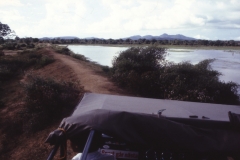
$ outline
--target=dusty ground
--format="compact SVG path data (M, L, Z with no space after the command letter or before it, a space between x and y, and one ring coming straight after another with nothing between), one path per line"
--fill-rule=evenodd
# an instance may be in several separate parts
M112 83L108 78L101 75L101 68L97 66L90 63L84 62L82 60L80 64L79 61L79 60L73 58L66 55L58 54L54 53L54 51L48 48L47 50L54 56L54 58L60 61L64 64L69 67L71 71L77 78L77 80L79 80L81 85L85 87L83 88L87 91L96 93L113 94L123 94L123 90L122 90Z
M79 85L84 87L84 90L88 92L122 95L130 95L123 90L119 88L105 76L100 67L96 65L78 60L73 58L69 56L59 54L55 52L49 47L42 50L43 54L49 54L55 58L55 62L44 67L38 70L27 71L41 76L53 78L59 80L79 82ZM54 130L58 127L59 121L44 130L31 135L22 135L15 140L14 137L12 141L6 143L16 143L13 150L4 155L0 155L0 159L9 160L15 159L28 160L33 159L38 160L46 159L52 147L44 143L45 140L50 132ZM22 92L20 84L26 80L23 76L20 80L16 80L9 84L5 86L9 90L5 93L7 102L7 106L0 110L0 115L2 119L9 119L10 121L14 121L15 115L21 108L24 105L22 101ZM8 135L1 134L2 131L0 126L0 141L5 139L3 138ZM69 147L68 156L69 160L74 154ZM17 53L8 51L5 55L13 55ZM4 147L2 144L0 147Z

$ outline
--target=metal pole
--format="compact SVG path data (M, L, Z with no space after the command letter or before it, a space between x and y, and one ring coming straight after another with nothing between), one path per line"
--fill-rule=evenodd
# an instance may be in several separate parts
M60 145L58 144L56 145L55 145L47 159L48 160L52 160L54 157Z
M94 135L95 131L93 130L90 131L90 132L85 146L80 160L86 160L89 149Z
M67 151L66 153L67 149L67 142L66 141L62 143L60 147L60 154L61 160L67 160Z

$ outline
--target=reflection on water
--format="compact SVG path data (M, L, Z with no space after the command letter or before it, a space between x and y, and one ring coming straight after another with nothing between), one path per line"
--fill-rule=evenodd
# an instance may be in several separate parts
M207 59L215 59L215 60L211 65L213 69L218 71L222 73L222 74L219 78L223 81L227 82L232 81L240 84L240 51L233 51L213 50L209 50L177 49L168 49L168 54L166 58L168 61L172 61L176 63L178 63L184 61L188 61L192 63L192 64L196 64L201 61ZM78 53L84 55L90 59L90 60L95 61L102 65L106 65L111 66L112 64L113 57L118 55L119 52L127 49L127 47L116 47L94 46L72 45L69 45L68 48L72 50L74 53ZM239 92L240 94L240 89Z
M240 51L234 51L228 52L221 50L191 50L191 52L171 52L171 49L168 53L168 56L165 58L169 61L172 61L176 63L178 63L184 61L188 61L194 64L196 64L200 61L204 60L205 59L215 59L215 60L211 65L213 69L218 71L222 73L221 77L220 75L220 80L228 82L229 81L237 82L237 84L240 80L240 73L239 75L240 67L240 54L237 53Z
M127 47L113 47L97 46L93 46L75 45L70 45L67 47L75 53L81 54L87 57L91 60L96 62L102 65L112 66L112 61L114 56L117 56L119 52L127 49Z

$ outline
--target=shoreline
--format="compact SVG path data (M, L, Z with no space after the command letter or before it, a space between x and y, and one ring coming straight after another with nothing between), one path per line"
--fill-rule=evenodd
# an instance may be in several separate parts
M161 47L168 49L184 49L201 50L226 50L231 51L233 50L240 51L240 46L197 46L181 45L156 45L154 46ZM63 46L74 45L79 46L77 45L84 46L94 46L111 47L139 47L152 46L154 45L150 45L144 44L145 45L131 44L57 44L55 45Z

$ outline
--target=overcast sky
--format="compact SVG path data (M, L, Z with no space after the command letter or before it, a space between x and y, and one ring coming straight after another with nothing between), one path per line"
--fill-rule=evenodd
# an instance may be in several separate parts
M176 34L182 34L186 36L197 38L215 40L219 39L226 40L234 39L235 40L240 40L240 0L0 0L0 22L7 24L14 30L19 37L39 37L72 36L76 36L80 38L90 37L109 38L121 38L136 35L159 35L166 33L171 35Z

